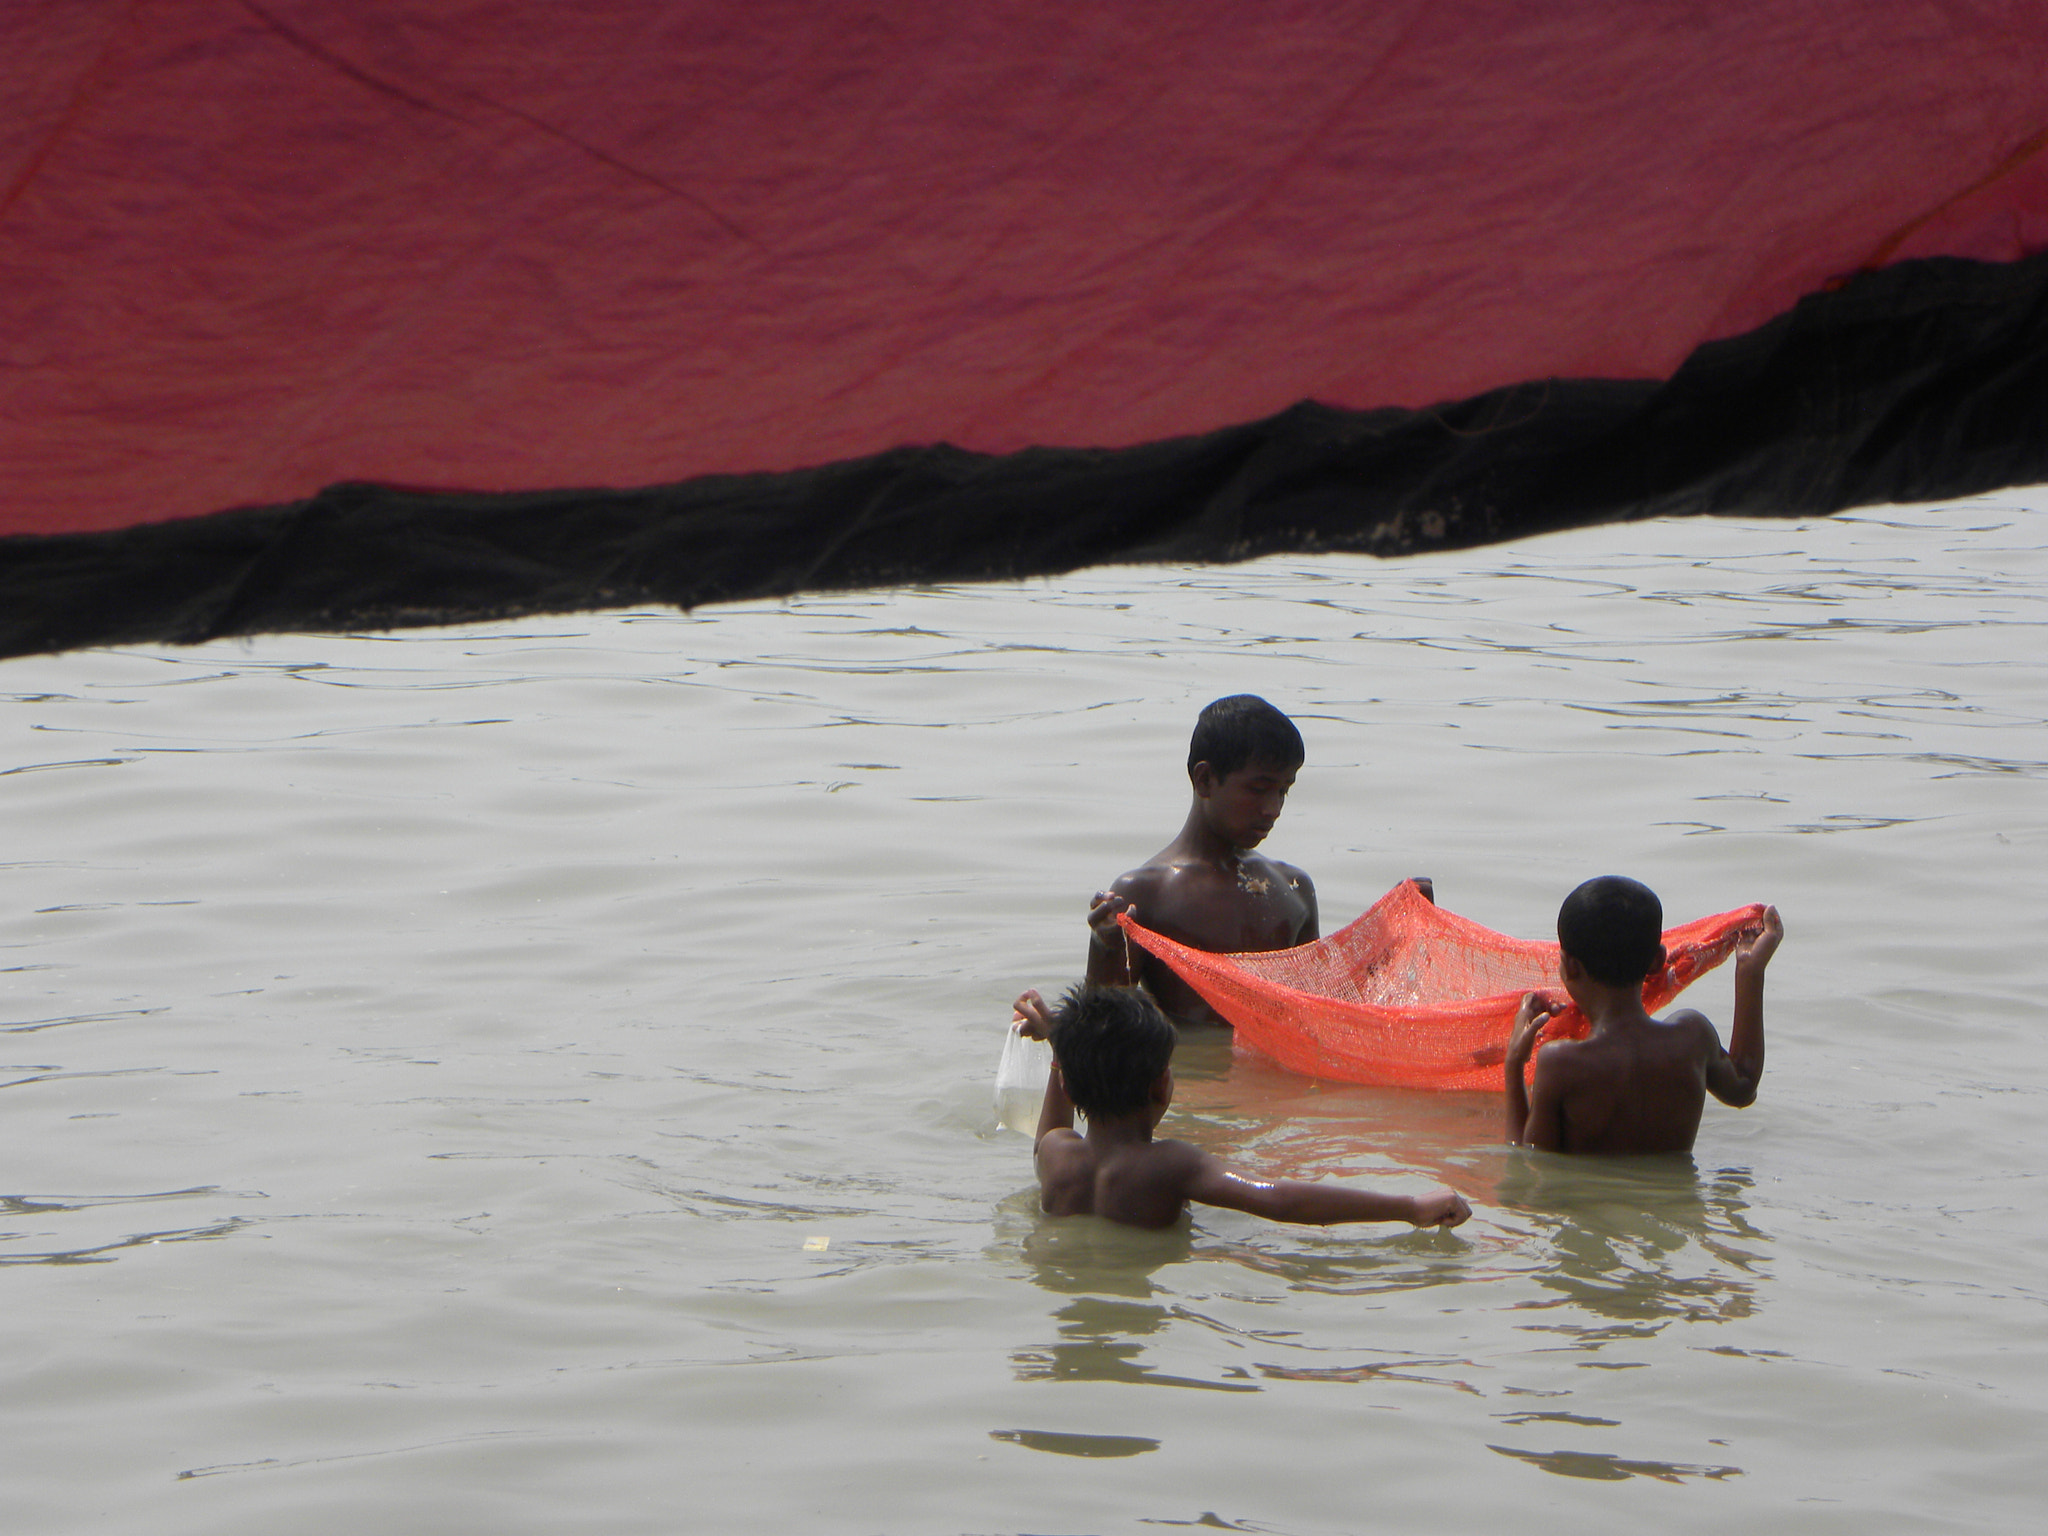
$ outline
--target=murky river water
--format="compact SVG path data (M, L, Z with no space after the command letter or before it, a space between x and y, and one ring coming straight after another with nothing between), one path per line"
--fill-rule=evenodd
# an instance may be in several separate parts
M924 590L395 635L89 653L0 663L0 1276L7 1386L0 1441L7 1530L32 1533L1125 1532L1190 1526L1255 1531L2024 1531L2048 1504L2048 1018L2048 490L1809 522L1656 522L1388 565L1347 559L1099 572L1053 584ZM1608 870L1647 879L1674 921L1765 899L1789 929L1769 978L1769 1070L1753 1110L1709 1108L1692 1169L1533 1158L1498 1146L1498 1100L1319 1085L1191 1036L1170 1129L1265 1171L1460 1187L1478 1209L1456 1234L1288 1228L1217 1210L1164 1237L1038 1217L1025 1140L996 1127L989 1093L1011 995L1077 974L1087 894L1167 841L1184 813L1186 732L1204 701L1259 691L1301 722L1310 756L1270 850L1313 872L1330 932L1404 874L1430 873L1444 905L1506 932L1544 936L1567 888ZM1687 995L1726 1028L1727 969Z

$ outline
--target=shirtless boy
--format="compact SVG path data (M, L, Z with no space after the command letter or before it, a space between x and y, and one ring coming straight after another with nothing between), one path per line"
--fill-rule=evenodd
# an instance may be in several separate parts
M1169 1065L1178 1034L1154 1000L1135 988L1084 983L1068 991L1057 1010L1049 1011L1036 991L1026 991L1015 1003L1016 1027L1033 1038L1050 1039L1054 1057L1036 1135L1034 1154L1043 1210L1054 1216L1089 1214L1143 1228L1165 1228L1179 1222L1190 1200L1293 1223L1324 1225L1342 1222L1405 1221L1417 1226L1457 1226L1471 1215L1467 1201L1448 1188L1417 1197L1381 1194L1330 1183L1257 1179L1234 1171L1216 1157L1180 1140L1154 1138L1154 1132L1172 1099L1174 1084ZM1085 1137L1072 1130L1076 1106L1089 1118Z
M1148 927L1194 948L1223 953L1278 950L1318 938L1317 896L1306 872L1254 852L1276 823L1305 755L1300 733L1286 715L1259 697L1239 694L1215 701L1202 710L1192 736L1187 766L1194 796L1186 822L1172 843L1093 898L1089 913L1091 939L1085 976L1093 983L1144 986L1172 1018L1182 1022L1223 1022L1194 990L1163 962L1128 944L1115 915L1127 910Z
M1536 1055L1533 1080L1525 1087L1524 1073L1538 1032L1563 1003L1551 993L1529 992L1518 1010L1505 1061L1506 1140L1548 1150L1610 1154L1690 1152L1708 1092L1735 1108L1753 1103L1764 1064L1763 993L1766 968L1784 933L1776 908L1767 908L1757 932L1741 941L1734 953L1735 1001L1730 1047L1724 1051L1713 1025L1696 1010L1682 1009L1658 1021L1642 1007L1643 978L1664 965L1661 903L1647 887L1626 877L1604 876L1579 885L1564 902L1558 918L1561 981L1592 1027L1584 1040L1551 1042Z

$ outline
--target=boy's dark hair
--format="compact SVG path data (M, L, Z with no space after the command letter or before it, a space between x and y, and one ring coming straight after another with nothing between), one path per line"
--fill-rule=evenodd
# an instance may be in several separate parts
M1206 762L1219 780L1253 762L1288 768L1299 768L1305 760L1305 748L1298 729L1286 715L1260 697L1246 694L1226 697L1210 703L1200 713L1192 735L1188 761L1190 774L1197 763Z
M1090 1117L1113 1116L1143 1107L1155 1082L1167 1068L1177 1040L1176 1030L1149 995L1135 988L1081 982L1067 991L1053 1014L1050 1042L1071 1101Z
M1578 961L1594 979L1611 987L1637 984L1661 963L1662 915L1660 899L1644 884L1623 876L1602 876L1582 883L1563 901L1558 918L1558 936L1561 949Z

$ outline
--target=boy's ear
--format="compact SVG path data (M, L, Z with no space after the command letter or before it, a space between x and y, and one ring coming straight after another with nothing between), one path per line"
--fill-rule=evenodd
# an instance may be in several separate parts
M1150 1102L1163 1109L1171 1104L1174 1090L1174 1081L1170 1067L1162 1071L1152 1085L1148 1095Z
M1190 779L1195 792L1200 797L1207 798L1212 794L1216 786L1216 776L1210 765L1204 760L1193 765L1189 770Z
M1665 969L1668 958L1668 953L1665 947L1660 944L1656 948L1654 961L1645 976L1654 976Z
M1560 950L1560 979L1567 982L1584 980L1585 973L1583 965L1569 951Z

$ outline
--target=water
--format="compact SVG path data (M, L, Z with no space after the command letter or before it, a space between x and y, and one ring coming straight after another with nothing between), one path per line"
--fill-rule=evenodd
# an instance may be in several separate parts
M1344 559L1100 572L1053 584L922 590L404 634L98 652L0 663L1 1302L7 1321L0 1464L10 1529L28 1532L981 1532L1561 1530L2014 1531L2039 1518L2048 1430L2042 914L2048 909L2048 526L2040 491L1810 522L1649 523L1386 565ZM1498 1100L1319 1085L1191 1036L1170 1128L1262 1171L1463 1189L1478 1213L1457 1233L1291 1228L1204 1210L1187 1233L1135 1234L1036 1215L1025 1140L996 1126L990 1092L1010 996L1078 971L1087 895L1168 840L1185 809L1185 736L1200 703L1241 689L1267 694L1301 721L1310 757L1271 850L1312 871L1332 930L1402 875L1431 874L1444 904L1503 931L1542 936L1570 885L1607 870L1648 879L1675 920L1768 899L1789 929L1768 984L1769 1065L1756 1108L1709 1108L1692 1169L1534 1159L1498 1146ZM1726 1027L1726 969L1687 995Z

